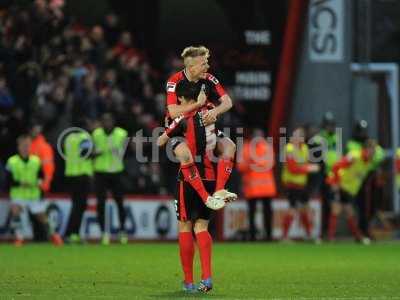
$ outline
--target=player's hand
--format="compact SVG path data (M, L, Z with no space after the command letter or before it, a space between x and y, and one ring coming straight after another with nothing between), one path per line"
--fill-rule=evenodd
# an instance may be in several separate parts
M205 84L203 84L201 88L201 90L197 98L197 102L199 106L200 107L205 105L206 103L207 97L205 93Z
M207 126L216 122L217 121L217 117L218 115L215 109L212 109L203 114L202 119L205 126Z
M320 166L317 164L310 164L308 167L308 171L311 173L316 173L320 171Z

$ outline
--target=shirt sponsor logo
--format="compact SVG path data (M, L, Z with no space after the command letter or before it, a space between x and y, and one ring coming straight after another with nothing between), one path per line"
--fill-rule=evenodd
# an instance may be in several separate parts
M176 83L172 82L167 82L167 92L175 92L176 87Z

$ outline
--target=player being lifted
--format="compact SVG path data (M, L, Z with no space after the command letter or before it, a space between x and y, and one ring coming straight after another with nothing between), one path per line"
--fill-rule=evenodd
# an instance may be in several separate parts
M182 267L184 275L184 291L191 292L198 290L203 292L207 292L212 289L211 266L212 238L208 231L208 224L212 210L205 205L202 198L182 174L189 171L183 166L178 177L178 184L176 196L176 210L178 222L180 254ZM197 163L199 174L193 173L188 176L195 177L204 184L206 192L211 192L215 190L216 182L216 176L209 156L216 148L216 138L215 124L205 125L202 120L202 116L214 107L211 103L208 106L185 114L181 117L175 119L158 139L157 144L162 147L171 139L172 144L176 146L178 138L185 137L188 146L193 156L201 157L201 161ZM196 102L199 91L198 87L195 82L181 81L176 85L176 94L183 105L190 105ZM200 255L202 274L200 283L197 288L193 282L193 272L194 242L192 233L193 229L195 234ZM222 208L225 204L224 200L218 198L215 200L218 208Z
M182 71L176 73L169 78L167 84L167 99L166 128L176 118L193 111L197 111L207 103L213 103L214 107L202 115L203 123L207 125L215 123L219 115L229 110L232 106L232 101L216 78L207 72L209 68L208 60L209 56L209 50L203 46L195 47L191 46L184 49L181 55L183 59L185 67ZM226 190L225 185L231 174L233 166L233 162L236 150L236 146L229 138L224 136L222 132L218 132L216 146L216 153L218 156L216 186L213 196L221 198L227 201L231 201L236 199L237 195ZM207 203L208 194L201 180L193 179L199 177L187 176L185 174L198 173L191 150L188 146L188 141L181 141L173 147L174 153L181 165L185 180L189 182L202 198L203 202ZM201 85L205 87L204 91L200 92L197 97L197 101L191 102L181 103L177 96L176 91L177 84L181 82L192 82L200 90ZM212 207L213 202L209 202L208 207L216 209L218 207Z

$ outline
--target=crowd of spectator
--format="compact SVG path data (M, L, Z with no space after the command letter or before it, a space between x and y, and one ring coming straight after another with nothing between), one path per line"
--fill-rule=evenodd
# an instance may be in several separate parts
M160 125L164 115L165 105L165 97L164 82L170 73L182 67L181 62L174 58L167 60L166 70L159 70L153 67L145 50L135 46L135 37L121 26L119 17L112 13L107 14L102 22L93 26L87 26L72 16L65 15L63 11L64 2L60 0L35 0L31 6L12 6L0 12L0 142L2 146L0 150L0 161L3 166L6 159L15 152L15 142L18 135L28 130L32 119L42 122L45 135L50 143L55 147L57 138L64 129L69 127L79 118L85 118L92 128L96 128L98 118L105 112L114 113L118 125L128 130L131 137L139 130L143 130L143 135L151 135L151 130ZM126 158L128 177L126 186L129 192L146 193L168 193L159 163L138 164L131 150ZM58 156L55 180L53 190L63 189L62 178L63 161Z

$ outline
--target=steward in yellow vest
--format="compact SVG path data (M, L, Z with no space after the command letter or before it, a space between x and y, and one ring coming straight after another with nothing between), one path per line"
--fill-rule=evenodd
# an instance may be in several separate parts
M368 203L367 201L371 199L368 195L368 191L370 184L368 184L372 181L368 179L372 178L376 182L376 176L374 176L374 173L379 167L384 160L386 156L385 151L379 144L375 143L375 147L374 154L368 176L365 177L363 181L359 192L356 198L357 210L358 217L359 227L362 233L367 236L369 235L368 229L369 225L367 211ZM352 151L356 150L361 151L365 143L369 138L368 128L368 124L365 120L361 120L356 122L353 128L352 138L348 142L346 145L346 154Z
M24 135L17 138L18 153L10 157L6 164L7 179L9 187L9 192L11 203L10 209L11 213L11 221L10 226L14 233L16 246L22 246L24 239L20 215L25 210L31 213L43 227L43 229L49 236L55 245L63 245L61 237L50 228L47 218L46 211L46 207L45 203L41 201L41 193L43 185L43 174L41 170L41 162L39 157L29 154L31 139L28 135Z
M330 212L330 207L331 203L334 199L335 195L330 186L326 181L331 174L333 165L339 160L338 145L342 142L338 140L339 138L336 133L336 121L333 114L330 112L326 112L321 123L321 129L318 135L321 140L321 144L325 145L324 154L324 159L321 172L322 179L320 183L320 193L322 202L321 225L321 234L322 236L326 234L328 229L328 223Z
M81 225L82 218L87 205L87 201L91 185L91 179L93 172L93 163L92 156L94 148L91 136L87 131L86 121L80 120L75 125L83 130L69 133L65 138L64 147L65 169L64 174L68 184L72 205L71 213L66 233L67 239L72 243L76 243L80 241L80 237L79 233Z
M307 238L311 238L311 232L312 228L310 212L308 205L309 198L307 184L309 174L318 172L320 168L318 164L309 163L309 150L307 145L305 142L305 133L303 127L299 127L294 130L289 142L285 148L285 161L282 173L282 182L286 189L290 208L284 217L283 222L283 239L287 239L290 228L296 212L300 213L300 218L307 234Z
M105 113L101 119L101 126L93 131L92 136L92 140L94 144L94 155L95 189L97 200L97 209L98 219L102 233L102 243L106 245L110 244L110 236L105 227L105 203L107 196L107 192L111 191L118 208L118 212L120 225L120 239L121 243L127 243L127 236L125 230L125 211L123 205L123 187L121 183L124 167L123 158L128 145L128 134L125 129L115 126L115 120L111 113Z
M328 235L329 240L333 240L335 235L336 230L337 218L343 208L347 216L348 225L355 239L366 244L370 243L370 240L362 235L355 220L353 207L357 195L362 187L363 182L374 165L374 157L376 149L376 143L372 140L368 139L363 145L361 149L354 149L349 151L346 156L345 156L334 165L332 175L328 178L328 182L332 185L333 189L338 191L340 196L340 201L333 201L331 207L331 213L329 222Z

